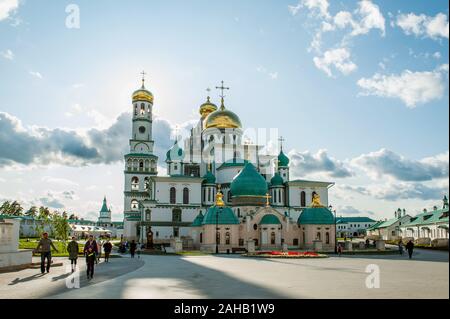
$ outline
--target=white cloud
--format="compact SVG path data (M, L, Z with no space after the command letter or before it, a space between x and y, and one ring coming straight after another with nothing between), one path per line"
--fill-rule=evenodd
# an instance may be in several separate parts
M391 98L400 98L409 108L413 108L420 103L426 103L438 99L442 97L445 89L443 78L443 73L448 72L448 64L445 64L432 71L414 72L407 69L400 74L382 75L378 73L370 78L361 78L356 83L364 90L360 95L372 95Z
M278 78L278 72L269 72L266 68L262 66L258 66L256 69L257 72L268 75L270 79L275 80L279 79Z
M288 8L292 15L295 15L304 7L308 8L314 16L315 15L325 18L329 18L330 16L328 11L329 5L328 0L300 0L300 2L296 5L295 6L289 5Z
M441 53L437 51L437 52L434 53L433 56L435 59L440 59L441 57Z
M360 16L360 20L353 25L353 30L350 35L354 36L363 34L367 34L371 29L377 29L381 30L383 37L385 34L385 20L377 5L368 0L363 0L358 3L358 9L354 12Z
M39 72L33 71L28 71L30 72L28 73L34 77L38 78L39 79L43 79L43 77L41 73Z
M14 53L9 49L5 51L1 51L0 54L3 58L10 60L13 60L14 58Z
M336 178L343 178L352 176L352 172L344 165L344 163L332 157L328 156L327 151L323 149L319 150L315 155L309 151L300 152L293 149L288 154L290 161L290 170L293 175L299 177L303 177L309 174L322 173L324 176Z
M417 15L413 13L407 14L401 14L397 16L396 25L400 27L404 32L405 34L432 38L432 39L445 38L449 39L449 24L447 14L439 13L434 17L427 16L423 14Z
M0 3L0 21L4 20L10 17L17 9L19 5L19 0L1 0Z
M322 57L314 57L313 60L316 67L321 70L325 72L329 77L333 77L332 67L340 71L342 74L347 75L351 73L357 69L357 65L350 60L351 55L349 50L345 48L337 48L325 52Z
M383 179L387 177L397 181L418 182L429 181L436 179L448 178L449 174L449 152L444 153L418 160L411 160L384 148L367 154L363 154L351 160L352 165L365 171L368 176L374 179Z
M48 184L55 184L61 186L80 186L77 183L70 180L64 178L60 178L48 176L45 176L41 178L41 181Z

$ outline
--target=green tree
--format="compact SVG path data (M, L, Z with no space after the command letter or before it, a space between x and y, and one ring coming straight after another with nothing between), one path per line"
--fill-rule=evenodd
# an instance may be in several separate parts
M10 201L5 201L5 203L4 201L0 207L0 213L6 215L10 215L11 211L11 205Z
M64 243L63 244L64 249L66 249L66 243L69 236L70 228L67 218L67 215L65 211L61 214L57 213L59 212L54 212L51 216L51 221L52 229L56 239L60 240Z
M36 218L38 214L38 210L36 206L31 206L25 213L25 215L31 217Z
M34 229L39 237L43 233L45 229L45 226L50 226L51 228L50 219L50 212L48 208L48 207L41 206L38 210L37 218L35 221L35 225Z

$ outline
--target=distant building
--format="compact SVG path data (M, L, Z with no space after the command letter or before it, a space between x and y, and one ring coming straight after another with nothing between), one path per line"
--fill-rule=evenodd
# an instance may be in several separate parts
M444 196L442 209L438 209L435 205L431 211L424 209L422 213L410 218L408 222L404 223L400 228L401 235L405 238L410 238L424 244L431 244L431 241L442 239L449 239L449 207L447 198Z
M362 236L366 235L368 228L376 224L377 222L371 218L365 217L341 217L336 217L336 228L338 237L355 237Z
M400 228L411 219L410 215L406 214L406 211L399 208L398 210L394 212L394 218L387 220L383 221L379 221L372 226L367 229L367 234L368 238L376 239L391 240L398 240L402 234Z

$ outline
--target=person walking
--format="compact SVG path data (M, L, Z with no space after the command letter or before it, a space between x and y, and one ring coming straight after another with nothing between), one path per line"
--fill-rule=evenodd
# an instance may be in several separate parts
M136 248L138 259L140 259L140 257L142 249L141 245L138 241L137 246L137 248Z
M400 255L403 255L403 244L401 239L398 244L399 251Z
M69 259L71 262L71 264L72 274L75 270L77 265L77 261L79 249L79 246L76 240L76 236L72 236L72 239L67 246L67 250L69 254Z
M87 277L88 279L92 279L94 274L94 266L96 259L96 255L98 251L98 247L96 242L93 237L93 235L89 235L89 239L88 240L85 244L84 251L85 257L86 255L87 271Z
M46 269L47 273L49 273L50 268L51 264L51 246L57 253L58 251L56 247L55 247L53 243L48 237L48 233L44 232L35 250L35 252L41 251L41 273L44 274ZM47 259L47 265L45 268L45 259Z
M130 252L131 258L134 258L137 246L136 242L134 241L136 240L132 240L132 242L130 244Z
M102 243L100 238L97 244L97 248L98 252L96 258L97 256L96 264L100 263L100 260L102 252Z
M338 255L341 256L342 252L342 245L340 244L338 244Z
M413 244L412 240L408 240L410 241L406 244L406 250L408 251L409 259L412 259L412 256L414 248L414 242Z
M103 245L104 255L105 256L104 258L105 262L109 262L109 256L112 250L112 245L109 241L108 239Z

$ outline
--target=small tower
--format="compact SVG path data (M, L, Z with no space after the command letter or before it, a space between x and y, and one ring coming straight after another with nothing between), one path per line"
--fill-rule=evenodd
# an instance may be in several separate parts
M180 147L179 147L177 139L176 139L173 146L168 150L166 154L167 172L169 176L172 176L183 175L183 161L185 154L182 148Z
M99 213L98 223L111 223L111 210L108 208L107 203L106 197L105 195L103 202L103 204Z
M209 169L206 174L203 176L202 189L202 201L203 205L208 206L210 206L214 204L216 193L217 191L216 178Z
M283 152L283 147L282 142L284 141L283 137L279 137L280 145L280 152L278 156L277 166L277 170L279 174L283 180L283 182L285 182L289 181L289 159Z
M448 199L447 199L446 195L444 195L443 202L443 209L448 209L449 207Z

